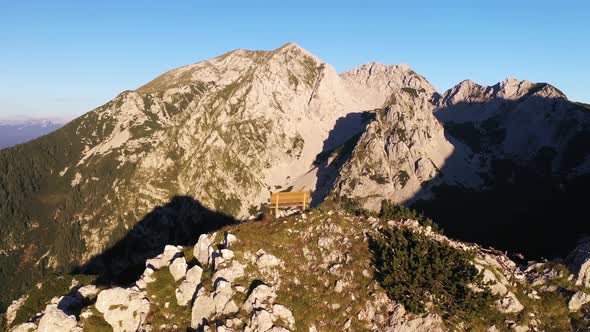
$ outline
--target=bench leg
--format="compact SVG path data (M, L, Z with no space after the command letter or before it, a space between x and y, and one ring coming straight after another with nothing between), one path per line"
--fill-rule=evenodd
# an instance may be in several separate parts
M275 218L278 218L278 212L279 200L279 196L277 193L277 197L275 205Z

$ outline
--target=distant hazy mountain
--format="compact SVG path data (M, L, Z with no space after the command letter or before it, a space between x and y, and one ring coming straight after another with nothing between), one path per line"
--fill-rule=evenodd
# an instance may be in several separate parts
M56 119L28 119L26 120L0 120L0 149L13 146L17 144L23 143L47 134L62 127L66 122L66 120Z

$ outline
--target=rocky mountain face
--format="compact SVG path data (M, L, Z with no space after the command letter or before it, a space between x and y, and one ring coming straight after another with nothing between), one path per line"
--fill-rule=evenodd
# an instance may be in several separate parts
M318 205L328 197L348 197L360 201L366 208L378 210L382 199L416 205L440 222L453 236L525 251L530 243L515 240L533 224L547 237L539 236L541 245L552 235L551 221L558 219L563 208L587 194L589 150L584 143L588 135L588 106L568 101L559 91L549 85L509 79L492 87L481 87L467 80L441 95L425 79L405 65L368 64L338 75L333 67L293 43L271 51L236 50L213 59L171 70L134 91L125 91L106 104L78 118L49 135L0 152L0 212L2 216L0 246L0 285L10 285L1 295L0 309L52 271L96 273L130 282L146 259L163 251L165 244L190 246L199 235L258 211L272 191L312 190L312 205ZM541 254L567 249L585 228L570 217L557 242ZM506 226L516 230L513 237L506 235ZM550 211L532 208L538 205L550 207Z
M340 77L331 66L294 44L288 44L274 51L237 50L214 59L172 70L135 91L123 92L108 103L82 116L50 135L20 146L0 152L0 162L6 171L0 177L0 195L7 202L1 206L3 218L1 244L2 280L18 280L29 285L43 274L53 270L67 270L83 263L92 262L101 269L106 265L115 266L119 273L128 265L93 258L113 246L120 249L127 262L137 261L120 242L129 238L126 234L133 230L131 238L156 237L146 245L147 253L171 242L182 243L187 237L177 230L179 209L173 197L190 197L197 200L187 204L197 210L216 210L235 217L245 216L267 199L270 191L292 188L299 190L314 190L319 177L312 168L317 156L322 152L339 146L361 131L366 123L365 110L384 105L389 92L407 84L429 91L433 90L424 79L405 66L372 65ZM370 88L384 83L388 89L368 99L362 81ZM182 228L198 229L195 219L184 218ZM157 234L145 226L160 222ZM56 238L46 238L43 234L57 234ZM204 219L197 213L196 220Z
M47 280L13 303L8 310L8 323L12 331L183 331L190 329L201 331L399 331L540 331L549 329L582 331L588 327L589 280L587 243L583 243L570 255L571 273L563 264L555 262L532 262L517 264L502 253L472 244L452 240L411 219L389 220L353 215L341 210L318 209L277 220L269 225L254 220L226 227L216 232L200 235L194 247L167 245L159 255L145 261L143 272L138 279L125 287L96 284L74 276L62 276L64 287L58 288ZM475 268L488 292L493 295L484 312L477 312L475 317L459 321L432 308L419 314L408 311L402 304L393 300L374 277L375 252L371 248L372 241L383 228L405 230L421 235L428 241L449 246L455 250L474 253L471 263Z
M474 188L452 184L446 184L430 189L436 198L427 202L423 200L415 204L417 208L434 217L449 231L460 237L537 256L565 255L571 243L579 236L590 231L579 221L585 214L581 197L586 196L589 182L588 171L590 148L583 142L590 138L590 114L588 105L569 101L559 90L548 84L517 80L509 78L493 86L484 87L469 81L462 82L436 99L434 114L443 125L449 141L457 148L469 149L465 161L460 164L475 170L482 180L481 184ZM536 235L531 241L521 242L522 235L533 230ZM507 227L513 231L514 236L506 236L504 231ZM444 166L440 171L444 173L448 170ZM460 218L455 211L461 209Z
M362 200L367 208L378 210L381 202L385 198L399 203L428 196L424 188L425 184L437 182L454 183L474 187L480 184L479 176L470 170L465 151L458 151L445 137L443 127L433 116L432 95L422 89L405 87L391 94L386 107L376 112L373 120L359 138L350 157L342 167L333 188L333 195L352 197ZM443 166L448 170L443 175L440 170Z
M443 94L438 101L435 115L444 124L450 134L469 145L473 153L488 160L492 158L510 158L520 161L529 161L539 157L552 158L547 166L550 173L571 176L587 173L589 161L584 159L585 151L573 153L575 142L588 135L589 122L587 105L569 102L561 91L548 84L523 81L509 78L493 86L480 86L470 81L464 81Z

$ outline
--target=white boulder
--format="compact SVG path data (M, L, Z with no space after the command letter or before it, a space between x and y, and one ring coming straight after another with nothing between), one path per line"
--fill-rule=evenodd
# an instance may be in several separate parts
M251 318L249 325L245 329L246 332L264 331L268 331L273 327L273 323L274 319L273 315L266 310L262 309L254 312Z
M234 235L230 233L225 233L224 239L224 243L223 243L225 248L230 248L236 241L237 243L237 237Z
M34 323L28 322L29 323L24 323L16 326L9 331L13 332L29 332L36 331L37 327Z
M169 270L175 281L177 281L185 277L187 269L187 265L185 257L179 257L175 259L174 259L170 265Z
M69 316L62 311L63 310L58 309L56 305L48 305L43 315L39 321L39 324L37 330L39 332L80 332L83 330L77 326L77 322L75 316Z
M235 259L232 263L231 267L224 268L219 270L215 272L212 279L214 283L221 279L231 282L234 282L235 280L243 277L245 272L245 266L237 261Z
M568 255L567 260L569 263L569 267L576 275L576 285L587 287L590 287L590 238L587 238L581 241L580 241L576 248Z
M525 308L524 307L517 298L514 293L510 292L508 292L505 296L497 301L497 307L500 312L505 313L517 313L523 310Z
M578 291L573 295L568 304L568 309L573 312L573 311L577 311L585 304L590 302L590 295L587 294L581 291Z
M284 306L279 304L276 304L272 306L272 311L275 316L288 324L288 328L293 329L294 329L295 325L295 320L291 310Z
M201 234L194 248L194 256L202 266L207 266L212 263L211 258L213 251L214 253L213 242L216 236L215 232L209 235L207 234Z
M199 266L195 265L186 272L186 277L185 279L190 282L197 283L199 283L201 280L203 269Z
M249 296L246 300L243 306L247 313L251 313L255 309L263 308L267 308L272 305L273 305L277 297L277 296L273 289L266 285L262 284L254 288Z
M18 299L19 300L14 300L11 304L7 309L6 314L6 320L8 325L10 325L16 317L16 315L18 311L23 304L27 299L29 295L25 295Z
M82 297L86 299L92 299L96 297L100 290L96 285L86 285L77 289L77 293Z
M192 299L197 288L201 280L203 269L196 265L190 269L186 273L186 277L176 290L175 293L178 305L184 306L188 304Z
M172 260L182 253L178 247L170 245L166 245L163 253L154 258L146 260L146 267L150 267L154 270L158 270L169 265Z
M280 265L281 264L281 260L274 256L263 252L261 255L259 255L256 261L258 268L263 269L272 269Z
M212 298L215 305L216 312L227 315L236 313L239 309L236 304L232 299L235 293L232 289L229 281L221 280L217 282L215 291Z
M191 315L191 327L198 330L205 326L208 322L213 316L215 312L215 304L209 295L205 290L201 288L193 304Z
M143 322L150 308L149 301L145 298L143 293L128 289L116 287L110 289L104 290L99 293L95 305L96 309L103 314L104 318L113 328L114 332L128 332L137 331Z

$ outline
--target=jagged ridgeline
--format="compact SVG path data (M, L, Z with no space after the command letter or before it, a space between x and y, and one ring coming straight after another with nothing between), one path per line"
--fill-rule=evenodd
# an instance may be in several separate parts
M52 133L28 143L0 151L0 289L0 310L48 273L70 271L102 274L122 282L136 279L135 267L170 244L190 245L200 232L208 231L258 210L274 190L312 191L313 206L329 198L350 197L369 209L378 210L383 199L417 206L445 228L449 235L536 255L546 255L571 249L576 237L589 228L574 215L581 211L590 186L589 106L568 101L560 91L549 85L509 79L488 88L465 81L441 95L428 81L407 66L370 63L338 75L334 68L293 43L271 51L236 50L207 61L172 70L134 91L128 91Z
M385 66L372 64L358 72L365 75L371 68L383 78L388 76L385 90L374 90L368 99L363 92L372 90L341 78L331 66L294 44L288 44L274 51L237 50L213 59L170 71L135 91L123 92L111 101L73 121L58 131L25 144L0 151L0 210L2 231L0 253L1 309L48 273L66 271L89 262L96 264L87 267L90 271L120 273L146 253L134 251L119 242L144 238L150 245L141 244L147 251L161 249L159 245L182 242L172 230L165 239L149 238L155 233L140 225L167 224L173 229L187 207L212 213L209 209L235 217L244 216L268 198L269 191L296 186L295 190L315 189L315 172L308 174L317 155L326 150L333 149L361 131L368 117L351 117L339 131L332 132L338 119L382 106L391 91L406 86L433 90L424 79L405 66ZM188 223L212 223L197 212ZM109 259L102 259L102 253L114 246L121 253L118 257L111 249ZM176 196L186 197L190 203L177 205L174 200ZM378 85L374 79L365 82Z

